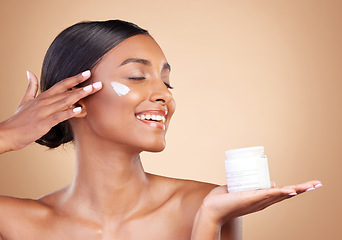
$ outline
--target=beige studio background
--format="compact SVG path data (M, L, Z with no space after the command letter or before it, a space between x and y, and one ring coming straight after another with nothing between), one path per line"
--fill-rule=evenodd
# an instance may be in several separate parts
M293 184L317 178L323 182L324 188L297 197L255 214L244 217L244 240L274 239L281 240L289 239L334 240L341 239L338 229L342 223L341 183L342 85L342 26L342 1L292 0L236 1L232 0L190 1L135 1L131 0L117 1L64 0L54 1L39 0L23 1L1 1L0 16L1 35L0 54L1 83L0 94L0 120L4 120L14 112L27 84L25 70L31 70L39 75L44 53L55 36L64 28L79 21L90 20L122 19L132 21L149 30L162 47L172 66L172 83L177 104L177 109L167 137L168 145L164 152L157 154L143 154L143 163L147 171L164 175L225 184L224 161L224 151L233 148L263 145L269 158L271 177L280 185ZM0 194L21 197L35 198L66 185L73 179L73 151L71 146L49 152L35 143L20 151L0 155Z

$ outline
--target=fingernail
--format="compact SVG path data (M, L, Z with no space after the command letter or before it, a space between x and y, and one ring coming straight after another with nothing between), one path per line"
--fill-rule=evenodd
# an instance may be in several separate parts
M80 108L82 107L77 107L73 109L73 112L76 114L80 113L82 109Z
M30 72L28 71L26 71L28 81L30 82Z
M83 77L87 77L90 76L90 70L86 70L88 71L84 71L82 74Z
M298 195L296 194L298 193L294 192L287 195L293 196Z
M100 82L95 82L92 86L96 89L100 89L102 87L102 83Z
M316 189L313 187L309 188L305 191L308 192Z
M323 187L323 185L322 184L318 184L313 187L316 189Z
M85 87L82 89L86 92L91 92L93 87L91 86L93 85L89 85Z

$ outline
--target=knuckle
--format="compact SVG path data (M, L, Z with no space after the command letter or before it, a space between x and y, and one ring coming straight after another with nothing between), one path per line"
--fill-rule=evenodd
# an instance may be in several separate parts
M63 105L69 105L73 104L77 101L83 97L84 97L84 91L74 90L75 91L70 91L66 94L64 98L60 100Z
M87 92L82 89L77 89L76 92L78 96L79 97L83 97L91 93L91 91L89 92Z
M58 85L64 87L68 85L68 79L64 79L62 80L55 85Z
M68 89L82 82L83 78L79 74L75 76L74 76L61 80L58 84L62 87L66 89Z
M62 118L61 117L61 113L54 113L56 114L52 114L50 118L50 120L53 124L54 125L59 124L57 123L61 122Z
M87 93L81 89L76 89L70 96L70 97L74 102L79 100L84 97L87 96Z
M58 122L59 118L59 114L57 113L56 113L51 116L51 117L54 122Z
M73 113L71 109L67 109L69 110L66 110L56 113L51 116L51 120L54 124L55 125L68 119L72 117L73 115Z
M80 74L77 75L70 78L72 81L74 86L75 86L80 83L84 81L84 79L82 75Z
M45 107L46 101L47 103L46 99L38 98L36 98L34 102L34 105L39 108L43 107L44 105Z
M68 99L70 98L66 97L61 99L60 99L58 103L59 105L63 107L67 107L71 104L73 103Z
M43 112L45 111L39 111L31 113L34 114L34 115L37 119L42 120L46 118L47 117L45 113Z

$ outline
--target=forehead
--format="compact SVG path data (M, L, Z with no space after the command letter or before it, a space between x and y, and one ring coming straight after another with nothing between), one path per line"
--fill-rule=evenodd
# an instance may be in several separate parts
M112 66L120 66L121 63L127 59L132 58L139 58L146 59L154 63L162 63L162 64L167 62L163 52L160 47L153 38L148 35L144 35L136 35L129 38L120 43L120 44L111 50L103 57L99 63L99 65L105 62L110 62Z

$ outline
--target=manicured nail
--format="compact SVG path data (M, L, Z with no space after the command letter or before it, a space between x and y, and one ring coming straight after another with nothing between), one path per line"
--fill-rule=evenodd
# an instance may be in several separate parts
M85 87L82 89L86 92L91 92L93 87L92 85L89 85Z
M90 75L90 70L86 70L88 71L84 71L82 74L83 77L89 77Z
M298 195L296 194L298 193L294 192L287 195L293 196Z
M80 108L82 107L77 107L73 109L73 112L76 114L80 113L82 109Z
M96 89L100 89L102 87L102 83L100 82L96 82L91 85Z
M316 189L323 187L323 185L322 184L318 184L313 187Z
M26 71L28 81L30 82L30 72L28 71Z
M315 190L315 188L313 187L309 188L305 191L307 192Z

